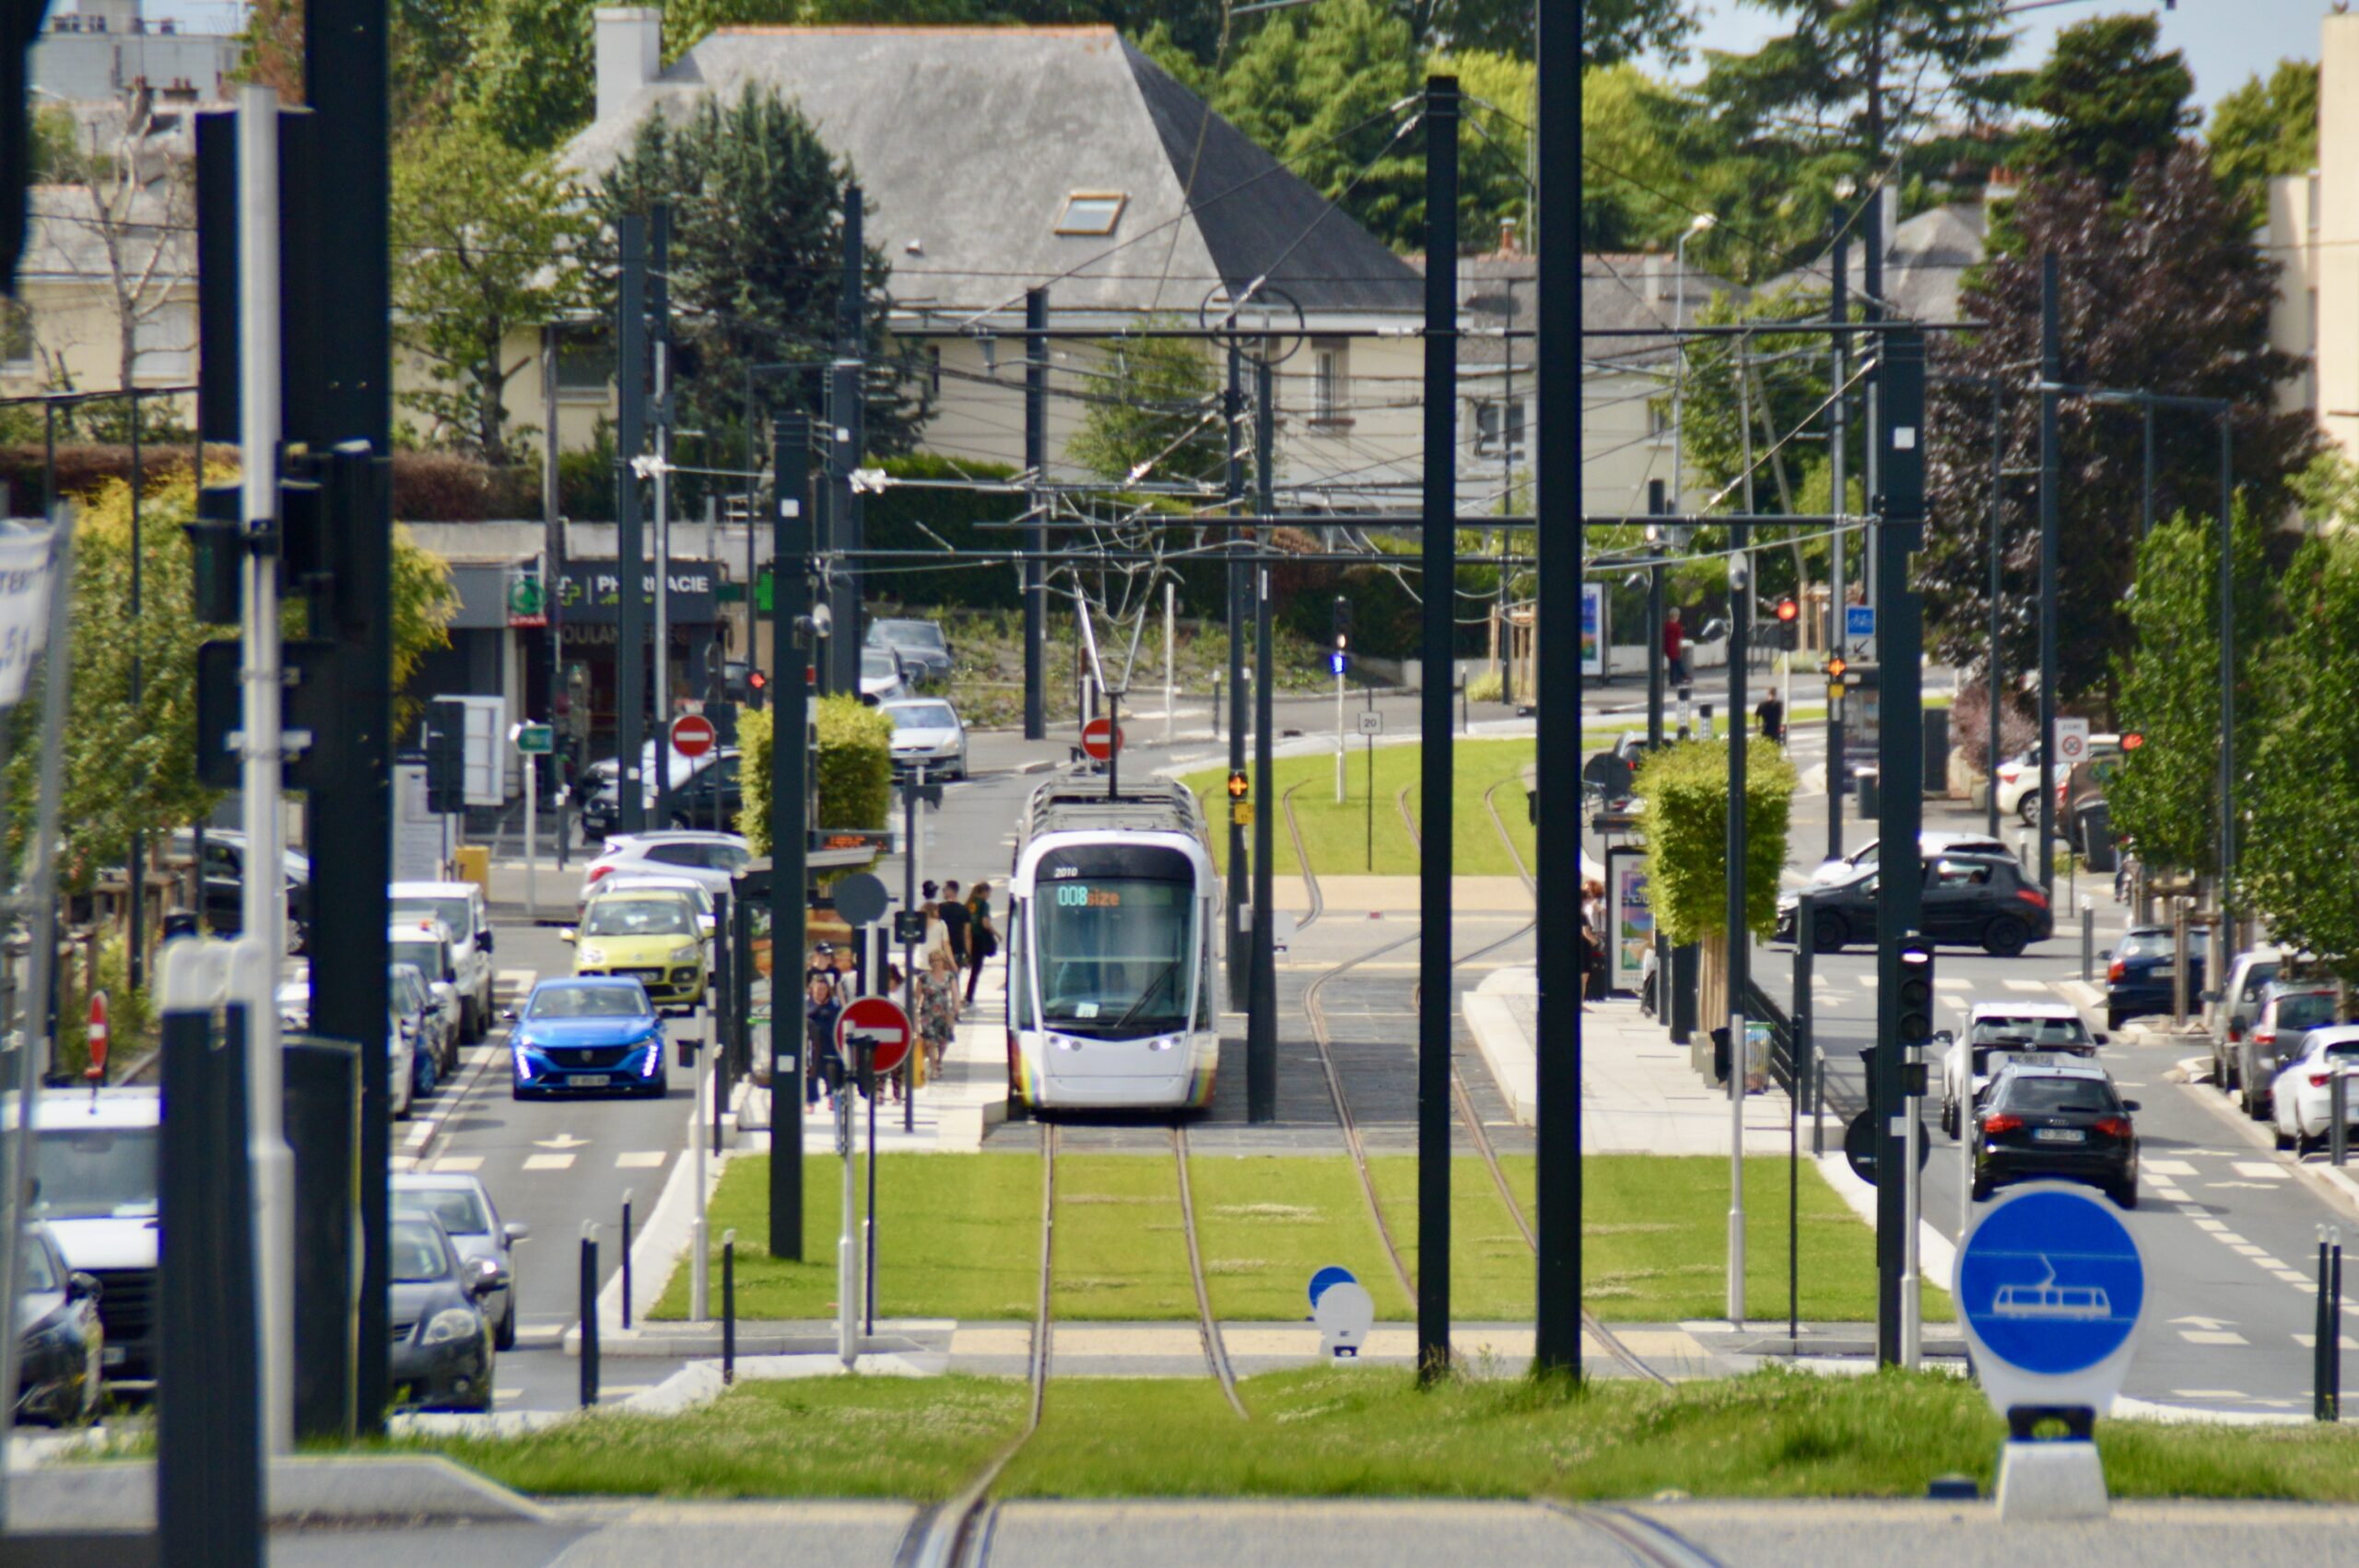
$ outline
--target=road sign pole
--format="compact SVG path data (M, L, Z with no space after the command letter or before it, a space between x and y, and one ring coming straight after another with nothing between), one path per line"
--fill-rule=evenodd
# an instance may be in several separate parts
M855 1166L851 1151L852 1083L848 1080L840 1082L837 1095L837 1142L841 1166L841 1199L838 1259L839 1270L838 1352L843 1365L850 1371L858 1360L859 1270L860 1254L855 1236Z
M526 900L528 922L538 924L537 886L537 797L539 789L541 758L536 755L525 756L524 829L526 869Z
M1337 804L1344 804L1346 798L1345 766L1346 746L1344 725L1345 692L1345 674L1339 668L1336 677L1336 732L1337 738L1335 780Z

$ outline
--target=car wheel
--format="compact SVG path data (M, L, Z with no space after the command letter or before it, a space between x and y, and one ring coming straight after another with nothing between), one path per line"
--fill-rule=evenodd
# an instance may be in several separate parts
M1955 1104L1945 1099L1942 1105L1940 1118L1941 1129L1945 1136L1956 1138L1960 1131L1958 1109Z
M2118 1032L2121 1027L2124 1016L2118 1012L2108 1009L2106 1014L2107 1033Z
M515 1289L511 1277L507 1309L495 1332L495 1349L499 1351L513 1351L517 1341L517 1313L515 1304Z
M2110 1188L2110 1195L2118 1207L2125 1210L2135 1210L2138 1205L2138 1192L2135 1182Z
M1978 1176L1973 1181L1970 1188L1971 1199L1975 1201L1984 1201L1991 1197L1993 1189L1991 1182Z
M2294 1140L2281 1128L2271 1127L2273 1147L2281 1153L2293 1149L2295 1145Z
M2025 827L2036 828L2038 821L2038 796L2036 790L2025 791L2019 799L2016 813Z
M2019 955L2025 949L2028 933L2023 922L2012 917L2002 916L1989 921L1983 932L1982 944L1987 952L1994 956L2010 957Z
M2271 1118L2271 1107L2263 1094L2257 1093L2248 1086L2240 1083L2238 1093L2241 1107L2248 1118L2255 1120L2267 1120Z
M1813 947L1818 953L1834 953L1841 951L1848 938L1848 925L1840 915L1822 911L1813 913Z

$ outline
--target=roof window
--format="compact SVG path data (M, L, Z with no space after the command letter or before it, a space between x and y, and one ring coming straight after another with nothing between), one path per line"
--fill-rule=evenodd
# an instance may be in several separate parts
M1074 192L1069 194L1054 227L1054 232L1060 235L1105 236L1111 234L1127 203L1127 194L1121 193L1097 192Z

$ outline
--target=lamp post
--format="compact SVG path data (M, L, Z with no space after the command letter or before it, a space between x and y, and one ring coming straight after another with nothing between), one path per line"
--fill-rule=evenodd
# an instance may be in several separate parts
M1683 416L1684 389L1687 355L1684 334L1679 346L1679 357L1672 391L1673 467L1671 480L1674 512L1684 512L1684 430ZM1690 240L1715 228L1717 220L1714 215L1702 212L1696 216L1675 244L1676 293L1674 321L1677 332L1684 333L1686 327L1686 248Z

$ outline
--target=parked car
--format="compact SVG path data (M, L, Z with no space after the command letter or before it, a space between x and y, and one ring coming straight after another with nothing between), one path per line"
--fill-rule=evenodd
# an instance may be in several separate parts
M29 1224L20 1235L24 1259L23 1286L15 1315L19 1367L13 1408L16 1422L64 1425L86 1423L99 1414L104 1376L104 1333L99 1307L104 1289L94 1274L70 1269L47 1224Z
M430 1094L441 1078L441 1062L456 1051L456 1044L448 1038L441 1004L422 971L415 964L398 962L389 965L389 992L393 1006L403 1020L415 1047L414 1094Z
M2332 1074L2359 1072L2359 1025L2339 1024L2311 1029L2305 1037L2300 1054L2285 1061L2271 1083L2270 1105L2277 1148L2306 1152L2329 1135L2331 1125ZM2359 1082L2346 1082L2345 1116L2352 1124L2359 1125Z
M529 1237L529 1227L522 1223L502 1223L488 1190L475 1175L456 1173L403 1173L391 1177L391 1201L394 1213L428 1213L438 1223L463 1260L471 1264L487 1258L499 1267L503 1282L478 1298L481 1310L492 1320L495 1348L508 1351L515 1347L517 1326L514 1246Z
M2133 1118L2139 1103L2119 1098L2107 1072L2093 1064L2037 1055L2014 1059L1991 1086L1987 1105L1976 1115L1972 1159L1972 1197L1977 1201L1989 1198L1997 1186L2026 1179L2060 1178L2089 1182L2103 1187L2122 1209L2136 1208L2139 1147Z
M671 792L669 806L671 829L681 831L706 829L724 832L734 826L742 807L741 755L737 750L723 751Z
M635 1093L659 1098L667 1092L663 1025L643 987L634 978L582 977L538 982L516 1018L511 1036L514 1098L520 1100L561 1092Z
M860 696L865 702L874 704L915 695L898 654L890 648L872 645L861 649Z
M2121 945L2109 953L2105 1006L2107 1030L2118 1030L2126 1018L2169 1012L2173 1006L2176 970L2174 935L2170 927L2138 927L2128 931ZM2185 994L2191 1003L2199 998L2203 986L2207 938L2205 928L2190 927L2188 932L2189 966Z
M2246 1114L2256 1121L2270 1117L2275 1080L2284 1065L2303 1056L2309 1032L2342 1022L2346 1018L2341 985L2331 980L2290 980L2281 977L2265 987L2260 1013L2232 1058L2240 1103Z
M464 1259L438 1223L428 1215L395 1214L388 1227L392 1345L388 1372L400 1408L487 1412L493 1408L496 1359L493 1333L481 1301L511 1284L502 1268L490 1258Z
M586 868L577 907L584 906L598 883L609 876L625 873L663 875L696 881L716 894L730 891L735 875L753 860L746 840L735 834L686 830L610 837L602 854Z
M1983 834L1927 830L1919 834L1919 854L1929 856L1951 852L2000 855L2013 860L2014 851L2000 840ZM1813 883L1832 884L1848 881L1855 872L1872 868L1878 860L1880 840L1872 840L1848 856L1826 860L1813 872Z
M415 966L426 979L441 1017L443 1059L437 1063L438 1076L447 1080L457 1071L463 1027L463 1006L449 930L440 920L412 919L391 925L388 933L391 960Z
M617 760L609 757L592 762L581 770L574 791L573 803L580 812L581 833L586 843L601 840L615 829L620 813L616 786L620 768Z
M205 834L203 861L199 871L199 912L216 936L229 937L242 932L242 890L248 852L245 834L236 830L207 828ZM305 853L289 848L282 851L282 874L288 895L288 952L299 954L307 949L311 866ZM194 829L179 829L170 838L168 853L183 860L194 858L197 848Z
M968 778L968 737L962 721L950 702L937 698L911 698L879 704L879 709L892 721L891 765L897 778L922 766L930 780Z
M561 939L574 946L576 976L615 976L638 981L657 1006L689 1011L704 1000L708 985L708 948L693 910L676 895L661 891L646 894L602 893L587 902L580 925L561 932Z
M604 840L621 831L621 802L618 765L611 757L590 766L580 798L584 840ZM735 759L739 754L734 749L720 750L691 760L665 748L671 773L673 825L710 822L710 796L708 792L692 820L682 807L682 795L694 792L701 777L722 759ZM651 829L663 827L662 808L655 787L655 752L651 743L643 753L641 781L643 818ZM725 808L734 816L736 807L734 766L725 778L730 799Z
M1947 852L1920 861L1924 879L1920 919L1922 933L1935 944L1978 945L1996 956L2012 956L2052 934L2052 913L2046 895L2009 856ZM1837 952L1849 944L1875 942L1880 867L1854 872L1849 880L1814 888L1813 944L1819 952ZM1778 897L1776 939L1794 941L1799 895L1788 892Z
M2088 1032L2076 1008L2066 1002L2006 1001L1972 1003L1963 1038L1954 1039L1944 1055L1941 1126L1945 1134L1957 1137L1963 1118L1978 1106L2002 1063L2016 1052L2058 1053L2094 1061L2097 1047L2107 1043L2107 1036Z
M32 1217L45 1222L67 1270L88 1273L100 1285L98 1307L104 1333L102 1365L106 1380L142 1383L154 1379L161 1099L159 1090L143 1086L117 1086L87 1093L44 1094L39 1101L33 1153L36 1190Z
M2041 768L2037 743L2025 752L2001 763L1995 774L1999 811L2017 815L2025 826L2036 826L2040 806L2038 789L2061 783L2064 775L2055 767ZM2117 734L2092 734L2088 739L2088 755L2092 757L2120 753L2120 737Z
M2212 1037L2213 1082L2224 1091L2232 1087L2237 1069L2235 1059L2237 1048L2258 1015L2264 988L2280 974L2283 955L2274 946L2260 946L2238 954L2224 987L2200 993L2206 1008L2205 1022Z
M930 620L898 618L870 621L863 647L886 649L896 655L904 670L919 681L947 678L954 667L954 654L940 624Z
M395 882L388 891L395 923L413 918L439 919L451 932L455 987L462 1000L461 1040L472 1045L487 1036L495 1012L494 934L483 889L473 882Z

